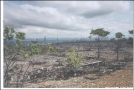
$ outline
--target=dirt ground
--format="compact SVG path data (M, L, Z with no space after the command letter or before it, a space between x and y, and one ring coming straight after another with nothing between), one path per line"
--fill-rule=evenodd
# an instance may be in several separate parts
M69 77L69 79L65 80L54 80L39 78L35 83L33 82L25 82L24 87L27 88L110 88L119 87L124 88L128 87L129 88L133 87L133 63L132 61L128 61L126 67L123 69L114 71L110 73L106 73L102 75L97 73L84 74L84 75L77 77ZM64 52L62 52L63 56L58 54L58 55L45 54L43 55L33 56L24 60L25 61L18 61L17 64L19 64L23 66L24 72L27 68L30 60L31 61L42 62L47 62L45 63L34 65L29 67L28 71L34 71L34 69L39 69L45 67L53 66L58 64L56 61L60 59L64 61L66 60L65 55L64 57ZM108 47L104 48L101 53L100 58L105 59L106 66L107 64L108 66L110 62L111 64L111 61L116 61L116 54L109 45ZM85 50L88 48L80 48L80 49L77 53L82 55L86 60L86 62L89 62L96 61L96 59L90 57L97 57L97 49L91 50ZM133 54L132 48L130 47L124 47L122 52L121 50L119 54L119 60L124 60L125 56L126 57L132 58L125 53L123 51L130 52L128 53ZM70 42L69 45L63 44L62 46L58 45L64 49L67 46L72 46L69 48L74 47ZM81 47L88 47L88 43L84 44L86 45L81 45ZM93 48L96 46L92 47ZM133 56L132 54L131 56ZM55 67L57 67L56 65Z
M116 87L121 88L132 88L133 86L133 62L128 62L131 63L127 65L130 65L125 68L126 69L120 70L116 70L116 71L109 73L111 74L106 74L102 76L98 76L95 74L90 74L83 76L71 78L67 80L50 81L39 81L38 83L34 84L29 83L29 84L27 83L26 87L31 88L112 88Z

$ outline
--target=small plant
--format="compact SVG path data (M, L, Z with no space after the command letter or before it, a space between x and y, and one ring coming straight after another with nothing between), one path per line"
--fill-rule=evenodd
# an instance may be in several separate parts
M110 39L111 42L114 42L115 40L115 38Z
M48 45L48 50L53 54L57 54L58 52L54 49L55 48L50 45Z
M133 61L133 55L132 54L127 52L126 55L127 55L124 59L124 61L129 62L129 61Z
M33 41L35 42L31 41L32 42L28 45L31 47L30 55L37 55L41 53L41 45L37 42L39 41Z
M84 60L83 56L78 54L77 52L76 54L76 50L78 49L73 48L72 47L71 52L68 52L66 51L67 54L66 55L67 61L69 65L75 68L79 67L80 65L81 67L81 64Z
M76 69L82 65L82 62L86 61L85 60L83 56L78 54L77 52L76 54L76 50L78 49L73 48L72 47L71 52L66 51L66 56L68 64L73 70L74 72L74 76L76 76Z

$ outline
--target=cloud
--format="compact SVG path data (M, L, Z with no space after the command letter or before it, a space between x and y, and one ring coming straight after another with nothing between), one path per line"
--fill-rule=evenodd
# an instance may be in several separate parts
M29 4L34 5L40 7L52 7L58 9L60 11L65 12L63 13L68 13L78 15L89 18L101 15L104 15L109 14L115 12L124 12L128 10L129 8L129 2L123 1L111 1L113 2L109 1L57 1L59 2L55 1L39 1L41 2L37 1L31 2L29 0Z
M77 31L72 31L64 30L50 29L41 27L33 26L25 26L22 28L15 28L15 30L19 30L18 31L27 33L26 36L28 38L44 38L42 37L47 36L49 38L56 38L57 36L60 37L78 37L82 35L81 32ZM75 35L77 36L74 36Z
M27 35L27 37L44 37L44 35L46 35L50 37L55 37L58 35L62 37L88 37L91 30L91 29L102 28L102 27L109 31L111 31L111 36L115 34L114 33L118 31L127 33L127 29L128 30L133 28L132 13L130 16L130 10L129 12L130 6L130 2L122 1L115 1L117 2L111 1L113 2L107 1L109 2L104 1L98 2L100 1L26 1L22 1L22 3L16 1L14 2L9 2L4 1L4 25L9 25L13 27L17 30L20 31L24 31Z
M84 29L80 27L82 26L80 25L79 27L78 23L80 23L75 21L76 17L72 16L68 16L63 13L58 12L55 8L49 7L43 7L43 8L31 6L32 5L27 5L27 4L19 6L20 5L10 4L5 4L4 9L5 9L4 12L5 25L10 25L15 27L20 26L30 25L31 26L38 26L47 28L58 29L62 29L73 30ZM8 7L11 7L9 10ZM80 18L78 17L77 17L78 19Z

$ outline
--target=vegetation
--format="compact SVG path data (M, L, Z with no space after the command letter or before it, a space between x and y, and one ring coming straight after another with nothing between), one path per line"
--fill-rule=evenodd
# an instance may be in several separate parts
M121 41L122 41L124 36L121 32L117 32L115 35L115 36L117 39L116 43L114 44L116 44L115 51L117 55L117 60L118 62L119 53L120 47L121 49L121 43L122 45Z
M97 45L98 53L97 51L98 55L98 60L100 57L101 48L102 46L101 41L106 38L106 36L110 34L110 32L104 30L104 28L97 28L99 29L92 30L90 33L89 39L90 38L93 36L97 36L96 41L97 39L98 44Z
M128 43L133 46L133 33L134 30L130 30L127 32L130 32L128 33L132 35L132 37L129 37L128 39Z
M83 56L78 54L79 53L76 53L77 48L76 50L76 48L72 48L71 51L72 52L67 52L66 50L66 56L69 68L70 66L74 72L74 76L76 76L76 71L78 68L79 67L80 67L85 60Z
M55 48L50 45L48 45L48 50L53 54L57 54L58 52L54 49Z
M29 65L26 70L22 70L23 68L23 66L18 64L17 63L16 65L17 61L22 61L23 59L24 57L24 59L29 57L30 56L39 55L41 52L41 45L37 42L39 41L32 41L27 45L21 42L25 39L25 33L21 32L19 32L15 31L12 27L6 26L4 30L4 86L6 87L10 87L10 86L9 82L12 81L16 81L17 83L16 82L16 87L22 87L24 83L26 78L25 79L25 75L28 69L31 65L31 62ZM15 40L15 43L13 44L10 43L11 40ZM15 77L13 76L18 76L14 78L17 79L15 80L11 77ZM21 79L22 81L21 86L19 83Z
M64 49L63 45L64 46L66 43L60 46L62 48L59 49L60 53L63 52L62 56L60 56L54 54L58 54L58 48L55 47L50 44L44 46L38 43L38 40L36 39L28 44L25 44L22 42L25 38L26 34L22 32L18 32L14 30L14 28L7 26L4 29L4 75L4 87L11 87L12 81L14 81L15 87L23 87L24 83L27 81L28 77L27 72L31 73L29 77L32 80L39 76L41 79L43 76L43 79L49 78L55 78L52 80L57 80L57 78L61 78L63 73L67 78L70 77L84 75L85 73L87 74L91 72L97 72L101 73L103 71L102 73L108 72L110 71L106 70L100 70L104 68L97 67L101 64L97 62L94 62L94 58L95 57L90 57L87 55L93 55L95 54L91 52L91 54L87 53L88 52L84 47L83 51L75 48L72 48L73 46L65 47L65 49ZM34 60L30 57L34 56L41 55L41 54L47 59L46 55L43 55L45 51L45 50L49 52L56 57L56 62L55 60L54 65L57 66L58 65L58 67L54 68L48 65L48 67L47 68L47 64L45 68L44 64L47 61L43 62L43 63L42 67L37 70L40 74L36 73L35 74L36 70L32 67L31 67L32 71L28 70L30 67L31 66L33 66ZM96 36L96 41L98 42L92 42L96 44L91 45L97 48L97 57L99 60L100 56L101 50L104 45L102 42L105 38L106 39L110 32L104 30L104 28L97 28L99 29L92 30L89 37L90 41L93 36ZM121 51L122 45L122 44L126 43L126 39L124 35L120 32L118 32L115 34L115 38L113 38L109 41L113 41L112 42L113 47L115 44L115 50L117 57L116 56L118 62L119 54L120 49ZM131 52L129 52L125 54L127 57L123 59L127 61L132 61L132 57ZM29 61L29 65L28 63L25 68L24 68L23 64L20 64L20 61L25 61L27 60ZM64 59L67 62L63 62L64 64L60 67L57 63ZM123 66L119 65L119 67L121 67L125 66L124 62L123 61ZM39 63L38 64L38 65L42 64L42 62L41 62L35 61ZM129 31L130 34L133 34L133 31ZM13 41L14 39L15 43L12 43L9 41ZM79 46L83 44L80 44L80 43L76 42ZM106 66L101 66L107 68L108 66L108 65L104 65ZM76 46L76 45L72 43L69 45L73 45ZM68 50L64 51L66 49L70 49L71 48L71 50ZM85 64L85 58L87 59L87 60ZM83 69L78 69L80 67ZM43 40L46 41L46 38ZM93 61L94 63L92 63L92 59ZM91 65L91 69L89 65ZM91 47L90 43L88 46L88 48L90 44ZM112 67L112 64L108 64L111 65ZM131 43L133 43L132 40ZM87 45L88 44L84 45L87 46ZM54 58L54 56L51 57ZM108 56L107 59L109 59ZM103 62L99 61L100 62L102 63ZM84 50L84 54L83 52ZM81 53L82 51L82 55ZM91 63L90 61L91 59ZM19 65L18 63L19 61Z
M73 48L72 47L71 52L68 52L66 51L67 54L66 55L68 64L74 68L76 68L80 66L81 66L81 64L84 60L84 59L81 54L80 56L77 52L76 54L76 50L77 49Z
M17 81L19 77L18 78L19 74L23 73L22 72L22 68L19 66L15 64L19 59L18 55L22 55L25 56L22 54L26 54L22 52L24 52L22 41L23 40L25 39L25 33L19 32L17 32L12 28L8 26L6 26L4 30L4 85L5 87L9 87L9 81L11 80L11 76L14 74L17 74ZM8 41L13 40L13 39L17 40L15 41L15 45L13 45L9 43L8 42ZM16 87L18 87L18 84L16 84Z
M42 51L41 45L36 41L34 42L32 42L29 44L28 45L31 51L29 51L29 54L32 55L37 55L41 54L41 49Z
M114 40L115 42L115 38L113 38L109 40L113 42Z
M133 32L134 30L130 30L128 31L130 35L131 33L133 36Z

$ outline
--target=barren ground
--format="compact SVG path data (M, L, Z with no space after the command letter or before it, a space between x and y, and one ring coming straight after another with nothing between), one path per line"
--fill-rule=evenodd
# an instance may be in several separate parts
M126 64L127 64L124 69L114 71L110 73L102 74L104 75L99 75L98 73L94 73L86 74L82 76L76 77L68 77L70 78L66 80L60 79L62 80L50 80L39 78L36 83L32 82L31 83L27 82L25 82L24 87L27 88L97 88L114 87L133 87L133 61L126 62ZM65 56L56 55L52 55L48 53L46 54L35 56L30 57L32 58L25 59L24 61L20 61L16 64L20 64L23 65L23 68L25 71L28 66L28 62L31 61L41 62L45 62L47 63L42 63L38 65L34 65L34 68L32 67L29 67L28 71L33 71L35 67L37 69L44 67L54 66L54 64L57 64L56 60L60 59L64 61L66 59ZM76 53L80 54L86 58L86 62L89 62L96 61L96 59L92 59L88 57L97 57L97 50L95 47L95 43L93 44L91 48L93 50L88 50L90 45L87 43L78 43L80 44L79 51ZM105 58L106 64L111 63L111 61L116 61L116 54L113 50L114 48L114 44L110 43L106 43L103 49L102 50L100 58ZM125 46L121 49L123 50L119 52L119 60L124 60L125 57L129 57L128 56L125 52L130 52L128 53L133 54L132 47L127 46L123 45ZM66 43L58 45L58 48L66 49L69 50L65 47L70 47L68 48L74 47L78 47L77 43L71 43L67 44ZM66 52L62 52L63 55Z
M123 70L118 70L114 72L112 72L109 74L107 74L103 76L98 76L95 74L89 74L84 76L71 78L67 80L51 81L42 81L35 84L27 84L26 87L39 88L39 87L42 88L40 87L45 88L43 87L48 88L107 88L105 87L110 88L116 87L123 88L129 87L129 88L133 87L133 62L128 62L131 64L128 66Z

